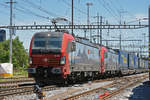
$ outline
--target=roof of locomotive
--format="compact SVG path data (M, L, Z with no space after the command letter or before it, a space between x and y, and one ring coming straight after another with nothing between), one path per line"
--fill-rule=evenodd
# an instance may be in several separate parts
M48 36L57 37L62 37L64 33L62 32L53 32L47 31L49 32L39 32L34 34L34 37L50 37Z

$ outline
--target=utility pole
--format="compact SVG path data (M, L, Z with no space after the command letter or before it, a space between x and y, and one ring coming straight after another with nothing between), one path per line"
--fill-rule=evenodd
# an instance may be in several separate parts
M101 25L99 27L99 29L97 29L97 35L98 39L97 37L98 44L99 42L101 46L102 44L102 29L103 17L98 15L100 14L98 12L96 17L95 15L96 18L97 16L97 25Z
M74 18L73 20L74 16L74 0L72 0L72 13L71 11L72 15L72 27L71 32L72 30L72 34L74 37L73 29L73 27L74 23L73 22ZM73 62L72 60L73 60L71 56L71 65ZM71 55L72 57L72 54Z
M99 40L100 42L99 37L100 33L98 28L97 31L97 42L99 45ZM99 19L99 13L97 13L97 25L99 25L99 21L100 17Z
M145 49L145 40L146 36L145 35L147 34L143 33L142 33L144 40L144 47L142 47L142 51L146 50Z
M84 30L84 38L86 38L86 31L88 30Z
M144 46L145 44L146 40L145 42L146 38L146 33L141 34L143 35L144 41Z
M149 29L149 60L148 58L149 62L148 60L149 72L149 82L150 80L150 5L148 10L149 18L148 23L149 21L148 25Z
M74 10L74 1L72 0L72 36L73 34L73 27L74 23L73 22Z
M89 18L90 15L89 14L89 6L92 6L93 4L88 2L87 4L86 2L87 8L87 25L91 24L90 23L90 19Z
M102 19L104 17L100 16L100 45L102 45L102 22L103 24Z
M122 25L122 21L123 17L122 14L127 12L122 9L118 12L120 12L120 25ZM122 33L120 29L120 51L122 49L121 46L121 35Z
M10 33L10 37L9 46L10 44L9 49L10 49L9 54L9 63L12 63L12 39L13 29L12 24L13 26L13 17L12 19L13 15L13 3L17 3L12 1L14 0L10 0L10 2L6 2L6 3L10 3L10 26L9 31Z
M121 34L119 35L120 45L120 51L122 49L121 46Z
M97 42L99 45L100 41L100 37L99 39L100 33L99 29L97 29L97 37L96 35L97 39ZM94 18L97 18L97 25L100 25L100 17L98 12L96 17L95 15Z
M125 11L122 9L119 11L120 15L120 26L122 23L123 15L121 14L126 13L128 12L126 11Z
M13 28L11 27L9 31L10 33L10 51L9 58L9 62L12 63L12 33L13 35L12 31L13 33ZM12 9L13 1L11 0L10 1L10 26L12 26L12 12L13 14Z
M88 2L87 4L86 2L87 8L87 25L90 25L90 16L89 11L89 7L93 5L93 4ZM90 42L92 37L91 36L91 29L90 32ZM86 35L85 34L85 36L86 36Z

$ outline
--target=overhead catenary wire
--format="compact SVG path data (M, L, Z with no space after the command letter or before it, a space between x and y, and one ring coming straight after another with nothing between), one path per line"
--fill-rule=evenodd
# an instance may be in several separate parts
M135 18L135 15L130 12L129 11L125 9L126 13L132 18ZM115 0L115 1L120 8L120 9L124 9L124 8L119 1L120 0Z
M40 10L40 11L45 13L53 17L59 16L61 16L57 14L49 11L38 5L34 3L30 0L23 0L25 3L30 5L30 7Z
M114 5L115 10L116 9L117 13L120 13L120 10ZM130 12L126 11L126 13L128 13L131 17L134 17L134 15L133 15ZM110 5L108 3L107 6L108 6L108 9L111 9ZM113 5L113 2L111 0L109 0L110 3L111 3L111 5ZM123 9L123 7L120 5L121 8L120 9ZM108 1L107 2L103 0L104 2L107 3ZM112 11L112 10L111 10ZM110 12L110 11L109 11Z
M24 14L28 14L36 16L36 17L48 20L52 20L53 19L46 16L41 15L32 11L31 9L23 7L24 6L18 5L15 7L13 7L13 9L20 12ZM0 4L0 5L5 6L3 7L9 8L9 6L5 4L1 3ZM14 16L13 15L13 17L14 17ZM68 17L68 19L69 19L69 18Z
M1 3L0 4L0 5L4 7L9 9L9 6L5 4ZM6 11L8 10L3 11L1 10L0 12L3 13L8 14L8 15L10 14Z
M19 5L15 8L14 9L24 13L27 13L33 15L37 17L43 18L49 20L50 18L36 13L27 8L23 7Z
M115 8L110 6L109 2L107 2L106 0L102 0L104 4L104 5L107 5L108 9L110 9L111 12L117 17L119 16L120 12L117 10L117 13L116 10L112 9ZM109 1L109 0L108 0ZM118 13L118 14L117 14Z
M123 10L123 6L120 4L119 0L115 0L115 1L121 10L122 8Z
M75 9L81 13L85 15L87 15L87 13L76 7L73 8ZM67 6L71 7L71 4L64 0L62 0L64 4L69 5Z
M22 13L27 14L27 13L35 16L38 17L46 19L49 19L49 17L46 17L35 13L31 11L29 11L31 10L23 7L20 7L23 9L20 9L16 7L14 8L13 6L13 10L14 9ZM4 6L5 7L9 8L9 6L5 4L0 3L0 5Z
M116 11L119 15L120 13L120 12L119 8L114 4L115 3L110 0L107 1L111 3L110 4L114 7L112 8L116 9Z
M125 9L126 13L126 14L130 16L131 19L132 17L132 21L126 22L126 24L137 22L139 20L135 20L136 18L136 16L129 11ZM115 0L115 1L120 8L120 9L124 9L124 8L120 2L118 1L120 0ZM133 33L138 33L134 30L129 30ZM125 36L127 35L125 34L124 34ZM133 20L134 18L134 22ZM134 37L133 35L132 37Z
M87 13L78 8L74 6L73 9L74 9L80 13L81 14L87 15ZM64 0L61 1L71 9L72 5L66 1ZM81 21L76 18L75 20L74 18L74 23L80 23ZM79 17L78 16L78 18L79 18ZM68 17L68 19L69 19L69 18Z
M109 8L108 9L106 5L99 0L97 0L99 4L103 6L109 14L111 14L118 23L121 22L117 19L119 18L112 13L112 12Z
M4 7L9 9L10 6L6 5L7 4L0 3L0 5ZM9 16L9 13L5 12L2 11L2 13L8 14ZM4 24L5 23L0 23L0 24ZM14 17L13 15L12 17Z
M51 12L43 8L43 7L41 7L40 5L38 5L30 1L30 0L23 0L26 4L30 5L30 7L40 10L42 12L46 13L46 14L50 15L51 17L48 18L49 20L52 20L53 18L61 17L62 16L63 19L63 16L62 15L58 15L58 14ZM66 18L70 22L70 18L66 16L64 18ZM78 22L81 22L78 20ZM54 17L52 18L52 17ZM75 22L75 21L74 22Z

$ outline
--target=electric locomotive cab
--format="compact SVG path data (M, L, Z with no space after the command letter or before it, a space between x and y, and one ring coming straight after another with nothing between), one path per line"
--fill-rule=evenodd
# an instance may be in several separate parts
M64 40L64 34L66 33L58 32L39 32L41 33L36 33L33 37L30 46L29 57L30 68L29 66L28 71L29 77L33 77L39 80L45 78L53 79L60 78L60 76L64 77L64 72L66 69L67 68L63 66L66 66L66 55L64 51L63 50L63 46L61 45L65 44L62 42L66 42Z

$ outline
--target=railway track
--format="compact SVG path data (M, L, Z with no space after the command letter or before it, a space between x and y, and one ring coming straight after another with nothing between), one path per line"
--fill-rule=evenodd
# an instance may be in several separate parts
M127 82L120 83L119 86L115 86L119 88L114 89L116 90L110 91L110 94L108 95L106 95L99 99L104 100L106 100L112 97L113 96L117 95L118 94L125 89L135 85L139 83L145 79L146 78L148 78L148 75L143 75L143 76L139 78L137 76L136 78L132 78L132 80L128 79L127 78Z
M0 83L2 81L6 81L19 80L24 80L29 78L27 77L5 77L7 78L0 77Z
M21 95L30 94L34 93L34 86L30 86L18 87L18 84L16 85L13 84L13 86L9 86L9 89L8 87L6 88L1 88L0 91L0 98L4 98L10 96L14 96ZM42 91L47 91L56 90L57 87L55 86L48 86L43 88L42 87ZM98 80L92 82L94 82L107 81L115 79L113 78L108 78L110 79ZM23 82L25 82L23 80L19 80L14 82L9 82L11 83L20 82L18 83Z
M12 79L5 81L7 80L3 81L0 81L0 85L3 84L9 84L16 83L23 82L27 81L25 82L33 81L33 79L31 78L23 78L19 79Z
M56 100L54 99L59 98L61 100L73 100L81 98L79 99L84 100L89 98L81 99L82 98L87 97L93 94L95 95L97 94L101 94L100 100L105 100L112 97L113 96L119 93L126 88L127 88L140 82L149 76L147 75L149 74L145 74L141 76L137 75L136 77L135 75L133 76L125 77L117 78L112 82L109 84L102 86L101 86L97 88L92 89L84 91L85 92L80 92L83 90L78 88L76 89L69 89L63 93L56 95L52 97L48 98L48 100ZM67 94L67 98L66 96Z
M34 83L35 82L34 79L30 78L20 78L22 79L11 80L13 79L5 81L0 81L0 91L1 89L10 88L14 88L18 87L19 84L24 83Z
M30 94L34 93L34 86L26 86L24 87L20 87L9 89L1 89L0 92L0 98L4 99L6 97L11 96L24 95ZM47 86L43 88L42 87L42 91L51 91L57 89L57 87L53 85L54 86Z
M83 98L87 96L89 96L93 94L101 94L108 93L108 95L104 95L100 100L105 100L119 93L124 89L137 83L149 76L146 74L145 76L145 74L141 76L136 75L132 76L124 77L119 78L119 77L116 78L112 78L100 80L96 80L91 83L101 83L110 81L110 83L109 84L92 89L92 88L85 91L83 91L83 88L72 88L70 87L62 93L59 93L47 99L48 100L56 100L58 97L61 100L74 100L79 98ZM0 100L2 97L2 100L6 97L13 96L22 95L33 94L34 92L34 86L26 86L22 87L8 88L6 88L0 89ZM42 87L42 91L46 91L59 90L59 88L55 86L47 86L43 88ZM85 83L88 87L86 88L93 87L89 85L88 84L90 83Z

